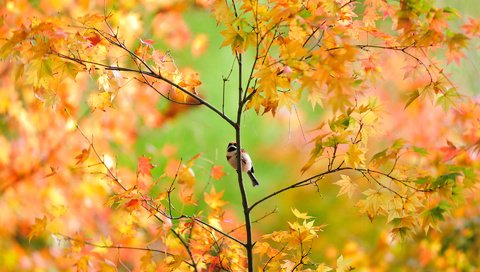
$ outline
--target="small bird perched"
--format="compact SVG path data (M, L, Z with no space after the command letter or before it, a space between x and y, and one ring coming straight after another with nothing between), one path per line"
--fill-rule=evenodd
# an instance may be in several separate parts
M241 149L241 167L242 172L247 172L247 173L251 180L254 187L258 185L259 185L259 183L254 175L254 169L252 161L250 157L247 152L243 149ZM234 169L237 170L237 151L238 147L236 142L230 142L227 147L227 152L226 156L227 160Z

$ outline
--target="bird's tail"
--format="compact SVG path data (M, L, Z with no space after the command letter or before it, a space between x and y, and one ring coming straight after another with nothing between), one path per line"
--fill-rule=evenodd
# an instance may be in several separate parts
M259 183L255 176L254 175L251 171L248 171L247 173L250 178L252 182L252 184L254 187L259 185Z

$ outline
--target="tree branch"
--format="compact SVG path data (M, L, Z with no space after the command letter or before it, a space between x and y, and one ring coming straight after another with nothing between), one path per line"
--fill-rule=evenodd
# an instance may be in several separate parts
M249 272L253 272L253 251L252 234L250 214L248 200L242 175L241 156L242 158L241 149L241 120L243 109L243 102L242 97L243 93L242 78L243 74L242 73L242 54L237 52L237 60L239 73L238 74L238 101L237 116L235 128L235 132L237 147L237 178L242 201L242 206L244 215L245 223L245 227L247 239L245 245L247 253L247 264Z
M124 67L117 66L113 66L97 62L86 60L79 58L75 57L71 57L67 55L52 50L51 53L56 56L60 57L60 58L72 61L86 67L86 64L91 64L102 67L106 70L129 72L135 73L144 76L148 76L162 81L176 88L188 96L189 96L211 110L223 119L228 122L231 126L235 127L236 123L221 111L204 99L198 95L189 91L183 87L175 83L171 80L165 77L158 73L156 73L148 66L146 66L149 71L144 71L140 69L135 69ZM124 47L119 47L125 50L129 50Z
M342 167L343 163L336 168L328 170L316 175L310 177L292 184L267 195L259 200L253 203L249 208L250 211L258 205L267 200L279 194L288 190L305 186L309 184L317 182L325 176L332 173L349 170L353 170L359 172L363 175L364 174L368 174L373 173L377 174L382 175L392 180L400 183L405 186L418 192L428 193L432 190L426 190L417 188L411 185L409 185L407 180L402 180L394 177L389 173L384 173L380 171L366 168ZM382 184L378 184L382 187L386 187ZM395 191L392 192L396 193Z

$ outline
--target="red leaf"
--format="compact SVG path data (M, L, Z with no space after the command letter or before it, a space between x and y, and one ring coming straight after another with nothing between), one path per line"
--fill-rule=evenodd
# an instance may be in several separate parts
M94 33L94 34L86 38L89 42L89 46L87 47L92 47L97 45L97 44L101 42L101 38L98 34Z
M447 140L447 146L442 147L441 146L440 151L444 153L444 156L442 161L445 162L450 160L454 158L458 155L459 151L455 146L454 144Z
M138 159L138 172L139 174L151 176L151 170L153 167L153 165L151 163L151 159L144 156L143 156Z
M217 165L219 166L213 166L211 171L211 175L213 179L218 180L219 180L226 174L223 171L223 166L221 165Z
M150 39L140 39L141 43L142 43L148 46L152 46L154 43L154 41Z

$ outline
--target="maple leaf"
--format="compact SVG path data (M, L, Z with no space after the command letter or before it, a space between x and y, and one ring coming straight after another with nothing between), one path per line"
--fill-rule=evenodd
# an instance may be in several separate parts
M57 94L54 90L50 88L38 87L34 87L34 92L35 98L39 99L44 104L46 108L51 108L55 111L57 103L58 102L58 98Z
M86 38L86 39L88 42L87 48L88 47L93 47L100 43L102 39L99 34L95 33L90 33Z
M459 154L460 150L454 145L449 141L447 141L447 144L449 145L440 148L439 150L444 153L444 156L442 160L443 161L445 162L450 160L454 158Z
M152 47L155 42L154 40L150 39L140 39L140 42L145 45L149 47Z
M295 217L299 218L297 219L302 219L307 220L313 218L312 216L308 216L307 213L303 213L299 212L296 208L291 208L292 211Z
M147 251L145 255L141 257L140 262L141 260L141 269L144 271L150 271L155 270L155 263L153 260L152 252L151 251Z
M204 192L204 199L208 206L215 210L219 209L227 203L221 199L223 197L224 191L217 193L214 187L211 188L210 193Z
M88 266L89 260L89 256L85 255L81 257L80 257L76 263L75 265L77 269L78 272L88 272L89 270L89 264Z
M108 247L111 247L113 243L112 242L111 238L109 236L107 237L102 236L99 241L95 242L96 245L99 245L93 249L93 252L104 254L108 252Z
M332 268L328 266L323 263L322 263L318 265L315 271L316 272L327 272L333 270Z
M337 264L336 271L339 272L345 272L352 271L354 268L350 266L352 260L348 259L344 259L343 255L342 255L338 258L337 259Z
M381 212L385 211L386 204L388 203L388 197L383 193L379 191L371 189L368 189L362 193L366 196L366 199L360 200L357 204L363 214L365 212L371 221Z
M83 149L80 154L75 157L75 158L77 161L75 165L76 165L80 164L84 162L88 159L90 152L91 148L90 147L87 149Z
M29 242L30 242L32 238L37 237L41 235L45 232L48 222L49 221L46 216L43 216L43 218L35 218L35 222L28 236Z
M224 37L224 41L222 42L221 47L229 46L230 44L232 51L241 53L244 52L246 45L246 35L242 30L238 30L231 26L225 30L221 31L221 33Z
M340 190L337 196L340 196L344 194L347 194L350 199L358 186L357 184L353 183L350 177L342 174L340 180L334 183L335 184L339 186L340 186Z
M110 83L108 74L105 73L98 77L98 82L100 89L106 91L106 92L110 91L111 85Z
M232 22L233 18L233 14L232 12L225 1L214 1L212 6L213 12L214 15L217 22L218 23L220 23L228 25Z
M420 96L420 92L417 90L413 90L415 91L412 91L407 95L406 100L407 98L406 104L404 108L405 109L412 103Z
M141 156L138 160L137 174L138 173L142 175L152 176L151 173L151 169L154 168L154 167L151 162L151 158L145 157L146 156Z
M177 181L180 184L184 184L188 186L192 186L195 182L195 173L192 168L189 167L183 164L182 164L178 172Z
M464 31L469 35L475 36L479 36L480 34L480 19L475 19L471 17L468 19L468 23L465 24L461 26Z
M27 75L26 82L33 85L35 87L42 87L46 89L50 89L49 82L53 77L52 62L50 58L37 58L30 61L30 62L27 68L26 75Z
M102 110L104 112L107 107L112 107L112 93L108 92L102 92L98 93L94 93L90 94L89 99L88 97L87 103L93 110L98 109Z
M345 162L349 165L355 168L356 168L365 164L365 149L360 147L356 144L349 144L349 146L346 155Z
M211 177L216 180L220 180L225 174L225 172L223 170L223 165L219 165L217 166L213 166L211 172Z
M460 97L459 93L457 92L456 88L451 88L449 89L437 98L436 103L436 105L441 105L445 112L447 112L451 105L455 105L457 101Z
M453 61L458 65L461 59L465 56L463 52L461 52L462 49L467 47L469 41L468 37L461 33L453 33L447 32L447 36L448 36L447 40L448 50L446 56L447 54L447 61L449 64L452 60Z
M128 211L132 211L140 207L140 201L137 199L133 199L129 200L125 205L125 207Z

